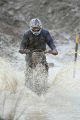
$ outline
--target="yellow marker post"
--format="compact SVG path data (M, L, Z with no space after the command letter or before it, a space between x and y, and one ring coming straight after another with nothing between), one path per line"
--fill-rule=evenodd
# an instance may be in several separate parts
M77 59L77 55L78 49L79 37L80 36L76 35L76 41L75 52L75 62Z
M73 77L75 77L76 70L76 66L77 56L78 49L79 37L80 36L76 35L76 42L75 49L75 53L74 64L74 68Z

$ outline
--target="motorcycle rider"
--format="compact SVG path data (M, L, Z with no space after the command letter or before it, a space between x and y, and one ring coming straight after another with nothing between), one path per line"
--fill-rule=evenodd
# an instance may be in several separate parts
M29 55L26 55L29 57L25 59L27 59L27 64L28 62L29 67L32 67L31 58L31 52L37 49L40 53L41 51L39 50L45 51L46 49L46 44L50 47L51 51L51 52L53 55L57 55L58 53L58 52L54 43L54 41L51 36L48 30L47 30L42 27L42 23L41 23L40 19L36 18L33 19L32 18L29 25L30 29L26 32L24 34L23 39L21 43L19 52L22 54L23 54L27 51L25 50L30 50L31 51ZM45 56L43 61L45 61L45 63L44 63L46 67L47 71L48 69L48 67Z

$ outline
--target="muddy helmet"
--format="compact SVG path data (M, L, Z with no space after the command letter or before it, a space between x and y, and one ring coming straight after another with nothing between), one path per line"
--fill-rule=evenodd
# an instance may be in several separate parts
M41 22L38 18L35 18L31 20L29 25L30 27L31 32L35 35L39 35L41 31L42 27L42 23Z

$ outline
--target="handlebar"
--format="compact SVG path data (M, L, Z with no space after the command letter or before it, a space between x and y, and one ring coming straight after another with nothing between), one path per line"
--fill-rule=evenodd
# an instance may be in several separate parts
M56 55L58 55L52 52L54 51L50 50L46 50L44 51L40 49L36 49L31 51L32 50L26 49L22 49L24 50L20 50L18 51L22 54L27 54L37 52L43 52L45 54L50 53L48 54Z

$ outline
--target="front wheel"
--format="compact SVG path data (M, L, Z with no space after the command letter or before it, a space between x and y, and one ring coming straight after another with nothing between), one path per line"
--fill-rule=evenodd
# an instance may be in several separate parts
M44 53L42 52L35 52L31 55L30 59L32 60L28 61L27 60L26 63L26 69L25 73L26 79L26 86L31 89L31 90L39 95L43 94L47 92L47 86L48 72L48 65L46 61L46 57ZM29 59L25 59L28 60L29 60ZM29 62L29 66L28 63L28 62Z

